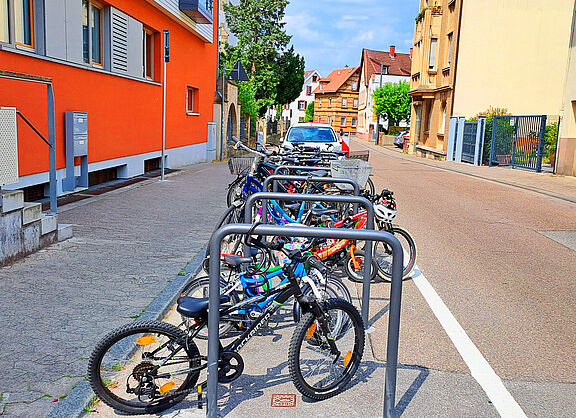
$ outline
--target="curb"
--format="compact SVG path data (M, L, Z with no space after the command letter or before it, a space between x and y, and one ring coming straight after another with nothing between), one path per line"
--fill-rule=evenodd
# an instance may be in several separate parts
M205 245L192 259L182 271L183 275L181 274L174 276L170 282L146 309L137 320L161 320L168 311L190 278L195 275L201 270L206 251ZM89 405L95 395L88 381L83 379L78 385L73 388L65 399L59 402L57 406L48 414L47 418L58 418L83 417L86 413L84 408Z

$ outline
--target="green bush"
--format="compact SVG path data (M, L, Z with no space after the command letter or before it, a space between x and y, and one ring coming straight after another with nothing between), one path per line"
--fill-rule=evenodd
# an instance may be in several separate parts
M558 122L555 122L547 126L546 125L544 136L544 143L545 147L549 154L555 154L556 150L557 143L558 129Z

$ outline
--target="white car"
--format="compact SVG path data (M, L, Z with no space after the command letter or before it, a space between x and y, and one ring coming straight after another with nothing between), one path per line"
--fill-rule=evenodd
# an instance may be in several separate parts
M341 151L341 140L334 130L330 125L317 123L299 123L291 127L290 127L286 135L283 139L281 145L287 149L293 149L295 145L302 146L306 148L312 148L324 151Z

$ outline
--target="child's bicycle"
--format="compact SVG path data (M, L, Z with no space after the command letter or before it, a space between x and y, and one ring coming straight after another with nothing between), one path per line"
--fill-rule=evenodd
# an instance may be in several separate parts
M171 407L185 398L188 393L196 388L200 372L207 368L207 357L200 354L194 339L207 325L208 298L181 297L178 301L177 310L186 321L186 331L161 321L137 321L112 331L97 344L89 360L88 377L93 390L105 403L118 410L131 414L156 413ZM294 272L299 264L309 264L313 267L318 260L302 249L288 251L283 248L284 244L279 241L268 243L259 241L272 250L282 250L291 261L283 267L289 282L272 290L274 303L269 304L244 332L224 347L220 342L219 371L219 382L224 383L237 379L243 373L244 363L239 352L245 345L282 305L293 295L300 305L303 315L295 330L289 346L288 363L291 378L298 391L308 398L320 400L334 396L343 391L358 369L363 354L365 334L363 321L357 309L349 303L340 299L331 299L319 303L312 294L305 295ZM230 304L229 297L221 295L220 318L230 315L239 308ZM197 386L205 387L206 381Z

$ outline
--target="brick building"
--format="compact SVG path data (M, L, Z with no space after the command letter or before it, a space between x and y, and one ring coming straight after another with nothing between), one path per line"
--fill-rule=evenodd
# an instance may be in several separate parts
M328 76L319 80L320 84L313 92L315 95L314 122L330 124L338 133L341 129L345 134L355 134L356 132L358 113L358 83L360 71L360 67L345 67L345 68L333 70Z

